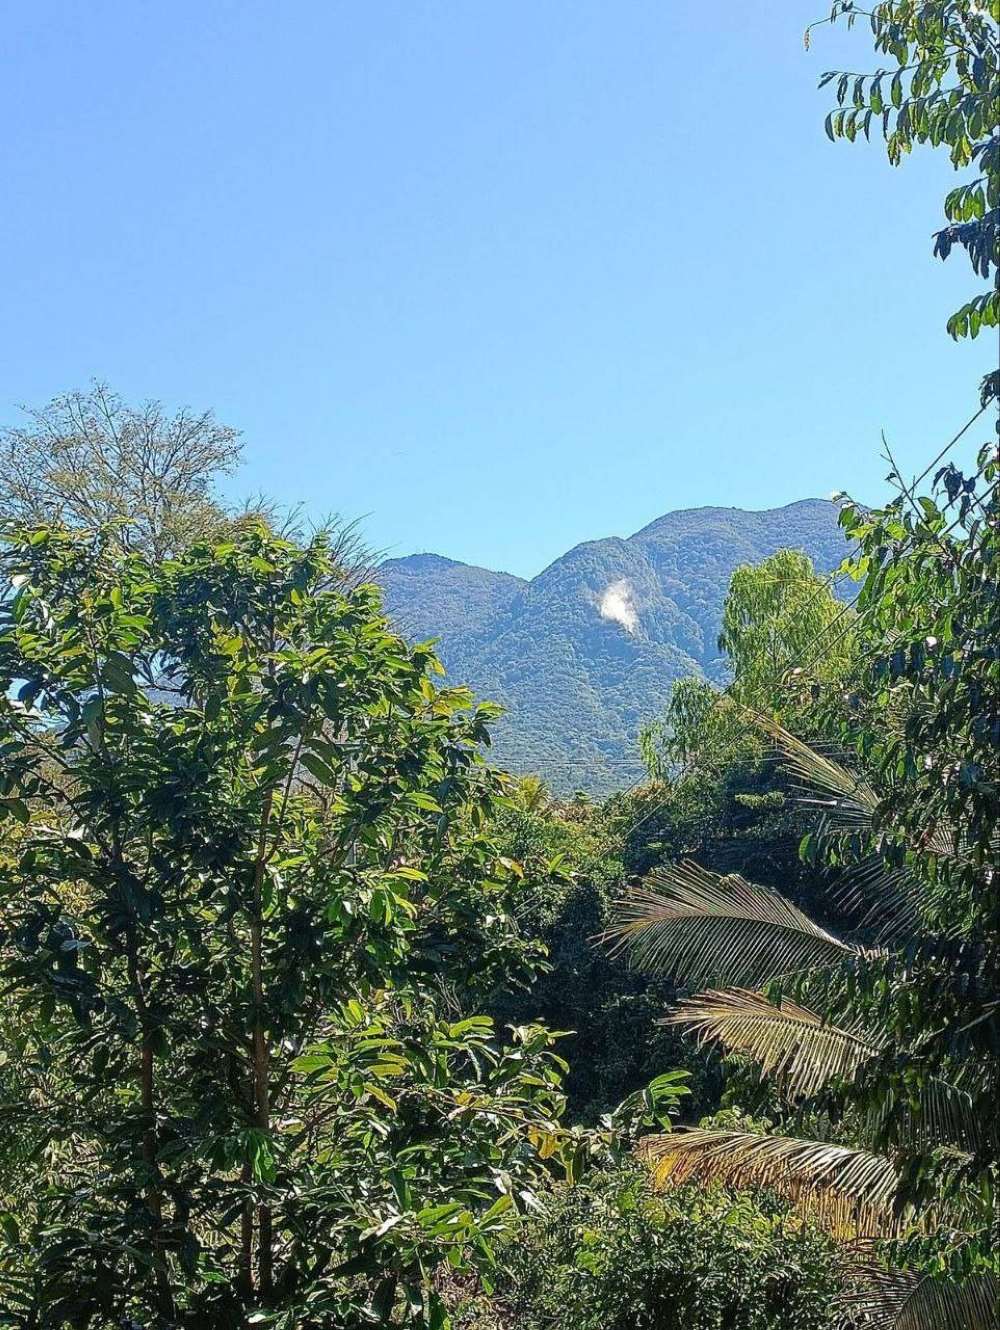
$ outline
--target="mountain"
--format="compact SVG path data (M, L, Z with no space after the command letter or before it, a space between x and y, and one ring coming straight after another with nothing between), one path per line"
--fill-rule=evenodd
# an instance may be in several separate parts
M399 629L414 641L435 637L451 680L469 685L478 696L503 703L508 713L495 729L495 759L509 770L540 773L560 793L582 788L596 794L622 787L643 774L636 747L639 727L663 711L674 679L691 674L725 677L717 646L723 602L732 572L741 564L756 563L781 548L803 549L822 573L836 569L847 551L833 503L806 499L778 509L756 512L727 508L704 508L670 512L626 539L614 537L578 544L530 581L427 553L385 561L377 571L389 612Z

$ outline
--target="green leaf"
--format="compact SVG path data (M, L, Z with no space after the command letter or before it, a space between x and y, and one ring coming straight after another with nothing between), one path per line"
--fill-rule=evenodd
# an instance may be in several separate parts
M301 753L300 758L301 764L323 785L329 787L336 786L339 779L338 775L324 760L314 753L307 750Z

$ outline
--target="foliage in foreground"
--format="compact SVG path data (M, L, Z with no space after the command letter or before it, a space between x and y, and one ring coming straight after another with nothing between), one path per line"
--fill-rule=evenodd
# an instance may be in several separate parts
M663 867L623 903L615 934L641 964L704 990L668 1018L758 1064L784 1094L792 1112L786 1133L693 1129L646 1141L643 1148L661 1182L725 1180L735 1186L773 1186L846 1238L882 1246L891 1268L874 1265L860 1306L873 1323L935 1325L945 1311L957 1324L990 1326L998 1285L994 1228L997 1198L997 918L998 736L997 463L994 449L986 448L974 477L941 471L942 503L904 496L880 513L844 512L860 542L858 642L863 654L835 707L840 742L857 750L855 770L796 739L771 721L764 724L822 821L805 852L841 869L841 883L829 901L847 931L835 936L770 887L686 863Z
M303 550L256 528L221 546L197 545L166 563L122 552L118 541L50 529L10 534L2 559L11 594L0 604L0 807L3 817L0 965L7 1008L4 1121L1 1305L8 1326L345 1327L395 1315L397 1324L441 1325L445 1314L430 1282L438 1264L489 1265L491 1239L531 1197L548 1157L559 1154L560 1071L545 1030L524 1029L504 1048L487 1019L466 1015L478 992L529 974L534 950L520 941L511 908L521 881L485 828L503 787L479 756L490 712L433 683L434 657L388 631L373 588L337 590L335 564L322 537Z
M850 141L882 132L890 162L896 165L918 145L945 147L955 170L970 169L973 174L949 191L943 204L947 225L934 236L934 253L944 261L954 251L964 252L983 288L948 319L948 332L954 337L976 337L982 329L995 329L1000 321L1000 291L996 283L1000 208L1000 141L995 131L1000 118L1000 0L881 0L865 10L853 0L834 0L828 22L868 20L876 53L893 61L896 68L882 66L872 72L828 71L820 83L835 88L838 107L826 116L828 137ZM989 374L983 384L984 401L999 395L1000 369Z

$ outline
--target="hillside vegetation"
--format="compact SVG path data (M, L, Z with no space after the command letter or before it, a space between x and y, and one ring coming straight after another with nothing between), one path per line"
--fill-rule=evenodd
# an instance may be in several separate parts
M602 795L643 775L636 743L641 727L663 712L675 680L693 675L724 679L726 666L717 646L723 605L732 572L742 564L755 564L784 547L805 551L820 573L835 570L848 550L832 502L805 500L761 513L712 507L668 513L626 539L612 537L578 544L530 581L428 554L389 560L378 569L388 609L402 632L413 640L435 637L451 679L506 707L495 738L498 762L512 770L540 772L554 791L568 793L578 788Z

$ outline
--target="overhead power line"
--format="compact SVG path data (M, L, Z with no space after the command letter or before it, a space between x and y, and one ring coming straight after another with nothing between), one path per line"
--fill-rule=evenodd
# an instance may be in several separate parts
M986 410L986 405L975 413L912 483L911 489L916 487L951 450ZM852 621L838 637L810 659L804 666L799 667L804 674L829 655L846 637L853 627ZM668 800L662 800L627 829L625 836L631 835L665 807ZM821 630L817 637L817 643L854 608L849 601ZM719 692L712 705L713 709L729 696L737 681L734 679ZM673 778L672 784L678 783L693 769L695 761L683 764L680 770ZM937 538L938 543L964 519L961 513ZM787 671L786 667L767 680L765 687L774 687ZM639 779L626 788L626 794L643 782ZM813 604L822 591L820 587L806 605ZM830 585L834 585L839 579L847 575L842 573L831 578ZM724 758L737 749L731 745L723 754ZM865 660L872 658L878 652L870 652ZM995 491L998 486L995 482L990 488Z

